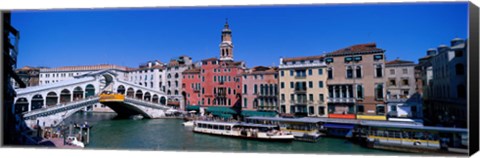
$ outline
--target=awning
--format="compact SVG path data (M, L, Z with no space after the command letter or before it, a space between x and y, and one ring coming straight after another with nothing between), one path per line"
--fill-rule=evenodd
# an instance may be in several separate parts
M211 113L220 114L220 113L227 114L237 114L237 112L229 107L219 107L211 106L207 108L206 111Z
M245 117L257 116L270 117L274 117L278 114L275 112L270 112L256 111L246 110L242 110L242 113L241 114Z
M354 125L340 124L327 123L323 125L325 126L323 127L330 128L336 128L349 129L353 129L354 127Z
M188 111L195 110L200 110L200 106L196 106L188 105L190 106L186 106L186 110Z

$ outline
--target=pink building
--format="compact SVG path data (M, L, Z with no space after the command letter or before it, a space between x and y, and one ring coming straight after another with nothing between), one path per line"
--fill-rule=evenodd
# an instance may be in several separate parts
M270 67L258 66L248 70L248 71L242 74L242 110L272 111L277 111L278 107L278 67Z

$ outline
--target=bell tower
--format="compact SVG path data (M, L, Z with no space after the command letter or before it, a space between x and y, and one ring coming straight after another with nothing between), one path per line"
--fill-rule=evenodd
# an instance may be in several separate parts
M221 40L221 42L219 46L220 50L220 60L225 61L223 60L228 60L233 61L233 52L232 35L231 31L229 28L228 19L226 19L226 22L222 31Z

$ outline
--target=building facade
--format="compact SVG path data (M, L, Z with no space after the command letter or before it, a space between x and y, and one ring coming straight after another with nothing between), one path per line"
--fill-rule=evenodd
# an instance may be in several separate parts
M406 61L397 59L385 63L386 70L386 74L387 104L387 116L390 118L398 118L421 119L422 117L422 103L421 94L417 92L418 86L417 88L416 68L414 68L418 65L411 61Z
M67 66L55 68L44 68L40 69L39 78L39 85L41 85L59 82L65 80L69 80L74 79L74 76L77 76L96 71L104 69L114 69L118 73L120 77L124 77L121 79L127 80L128 78L128 72L130 68L122 66L106 64L102 64L100 65L78 66Z
M200 76L201 69L197 67L195 68L191 68L182 72L183 77L182 82L182 93L186 95L186 105L202 105L201 100L201 74Z
M428 87L424 88L428 91L428 97L424 98L425 114L426 119L430 122L426 124L433 125L437 125L459 127L467 127L467 116L465 115L467 112L467 63L467 51L466 42L464 39L456 38L451 41L450 46L440 45L437 49L437 53L433 54L428 59L431 66L431 78L428 82ZM428 74L426 74L428 79Z
M36 86L39 85L39 80L40 68L25 66L21 68L14 71L16 72L16 73L26 85L26 87ZM14 88L20 88L20 85L13 80L11 81L14 83Z
M247 110L270 111L277 111L278 107L278 67L270 67L258 66L250 69L243 73L242 77L242 110Z
M282 114L292 114L296 116L314 116L325 117L328 115L326 111L327 107L327 84L326 65L324 60L324 56L308 56L308 57L280 58L279 75L279 95L280 105L279 112Z
M376 43L370 43L368 44L361 44L348 47L326 54L325 61L327 68L328 102L328 117L332 118L359 119L386 120L385 93L386 95L385 80L385 58L384 54L385 50L376 47Z

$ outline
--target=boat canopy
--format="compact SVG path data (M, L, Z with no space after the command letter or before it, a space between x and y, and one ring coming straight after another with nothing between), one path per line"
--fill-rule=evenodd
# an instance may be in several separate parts
M258 111L246 110L242 110L241 114L245 117L256 116L272 117L274 117L278 114L276 112L272 112Z
M251 127L261 127L270 128L274 128L278 126L274 125L268 125L260 124L246 123L243 122L235 124L235 126Z
M354 125L343 124L327 123L323 125L325 126L324 127L329 128L333 128L348 129L353 129L354 127Z
M214 114L221 114L219 113L228 114L237 114L237 112L229 107L221 107L211 106L209 107L208 107L206 111Z
M199 111L200 110L200 106L191 105L187 105L189 106L186 106L186 110L188 111L195 110Z

